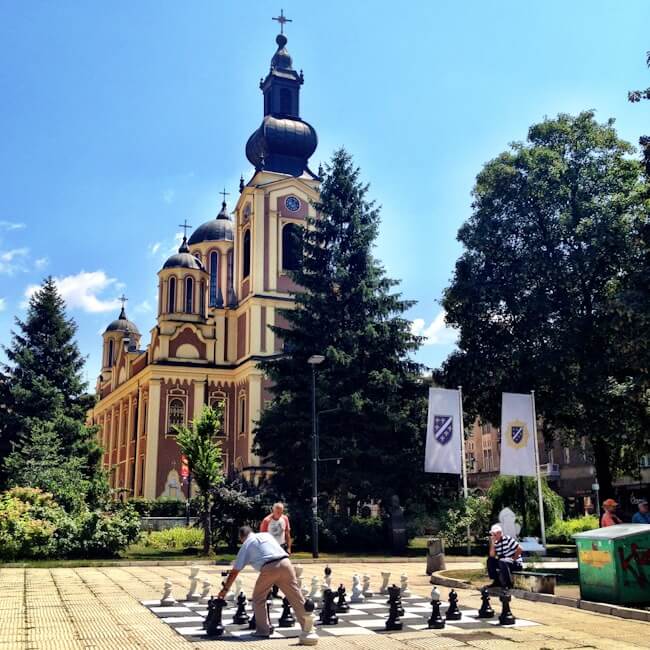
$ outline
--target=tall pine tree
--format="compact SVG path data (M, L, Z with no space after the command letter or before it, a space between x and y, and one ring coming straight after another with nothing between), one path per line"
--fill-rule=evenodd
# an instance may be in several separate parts
M318 217L310 219L302 234L302 266L292 277L304 290L295 295L295 309L281 311L288 326L272 328L284 341L285 355L260 364L274 384L272 404L264 411L256 433L256 451L274 466L276 487L287 499L305 503L311 488L311 369L307 361L313 353L326 356L317 373L318 411L336 409L320 416L321 457L341 457L341 464L322 464L319 485L322 494L344 506L372 498L382 498L393 492L404 498L418 489L417 475L422 464L422 448L426 409L426 389L420 378L421 368L409 357L420 345L403 314L412 304L393 291L397 282L388 278L371 251L378 232L379 212L367 197L367 186L361 183L359 170L345 150L336 151L321 185L320 201L315 206Z

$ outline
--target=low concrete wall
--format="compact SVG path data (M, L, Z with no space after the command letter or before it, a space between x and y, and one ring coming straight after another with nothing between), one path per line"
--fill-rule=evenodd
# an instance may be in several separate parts
M185 527L187 523L187 517L141 517L141 529L144 531L159 531L179 527ZM190 517L190 526L194 526L198 521L198 517Z

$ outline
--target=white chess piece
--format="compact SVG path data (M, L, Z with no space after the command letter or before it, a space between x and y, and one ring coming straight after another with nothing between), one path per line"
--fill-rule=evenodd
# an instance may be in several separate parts
M351 595L350 602L355 603L364 602L364 596L362 592L360 581L358 574L354 574L352 580L352 590Z
M294 569L296 576L300 592L302 593L303 597L307 597L308 591L303 585L303 577L304 568L300 565L295 565Z
M332 576L331 573L329 575L325 575L324 584L324 588L329 589L331 589Z
M199 601L202 604L207 604L210 599L211 583L208 578L204 578L203 582L203 586Z
M198 576L200 569L197 565L192 565L190 569L190 585L189 590L186 596L186 601L198 601L200 598L200 594L198 590L198 586L199 580Z
M430 598L431 601L440 601L440 593L435 586L434 586L431 591Z
M237 593L235 589L237 588L233 589L233 585L231 585L230 589L226 595L225 599L226 601L231 603L235 602Z
M370 578L368 574L364 574L362 580L363 587L362 592L364 598L370 598L374 596L374 595L370 588Z
M320 603L322 594L320 585L319 580L317 576L313 576L311 580L311 590L308 596L309 600L310 599L317 605Z
M175 605L177 601L175 599L172 594L172 582L170 578L166 578L164 584L164 591L161 600L161 606L168 606Z
M243 584L241 578L237 578L234 583L235 586L234 591L234 600L241 593Z
M400 578L400 596L406 598L412 595L409 589L408 578L407 574L402 574Z
M382 579L382 583L380 589L380 594L387 594L388 592L388 584L390 579L391 573L389 572L381 572Z
M317 645L319 638L313 628L314 626L314 615L313 611L305 611L304 624L299 639L298 645Z

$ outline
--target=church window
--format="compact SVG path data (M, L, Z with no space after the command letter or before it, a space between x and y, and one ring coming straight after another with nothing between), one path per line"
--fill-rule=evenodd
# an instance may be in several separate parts
M107 365L112 368L113 362L114 344L113 339L109 340L108 348L108 352Z
M232 250L228 252L227 265L227 285L228 291L229 293L233 286L233 252Z
M289 89L284 88L280 90L280 112L283 114L291 114L291 93Z
M246 278L250 275L251 259L251 243L250 228L244 233L243 244L243 272L242 277Z
M214 250L210 255L210 288L209 305L212 307L216 306L217 301L218 281L218 253Z
M185 284L185 313L193 313L193 280L191 277L187 277Z
M239 434L242 435L246 432L247 428L246 426L247 412L246 395L241 395L239 399Z
M185 408L184 401L179 398L174 398L169 401L168 416L168 429L171 434L175 435L174 427L179 427L184 425L185 421Z
M217 432L217 436L223 437L227 435L228 425L227 427L228 419L228 399L224 394L220 393L210 398L209 403L211 408L215 408L219 407L222 409L221 422L221 426Z
M300 235L301 227L296 224L290 223L285 225L282 231L282 268L286 270L296 271L300 266Z
M202 280L200 283L199 307L199 311L201 316L205 316L205 282Z
M172 313L176 311L175 304L176 306L176 279L172 277L169 281L168 292L168 312Z

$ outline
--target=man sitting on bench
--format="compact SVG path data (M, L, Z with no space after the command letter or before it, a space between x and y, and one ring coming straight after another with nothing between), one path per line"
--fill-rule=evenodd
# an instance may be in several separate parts
M512 570L522 570L520 559L522 553L522 549L517 540L512 537L503 534L503 530L500 524L494 524L490 530L490 535L489 556L487 560L487 566L488 574L493 582L489 587L500 587L507 589L512 588Z

